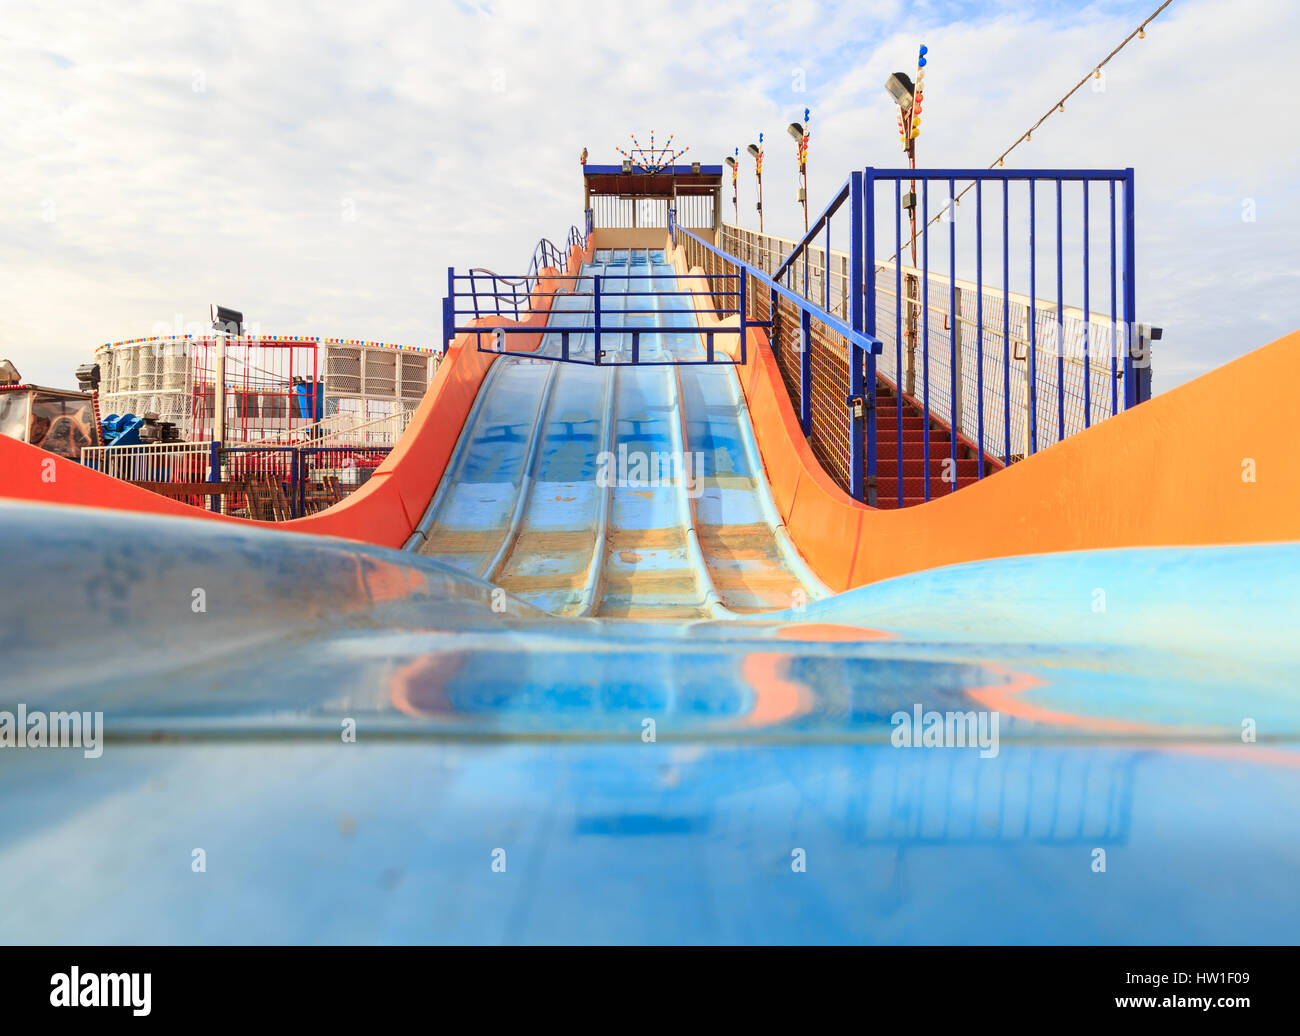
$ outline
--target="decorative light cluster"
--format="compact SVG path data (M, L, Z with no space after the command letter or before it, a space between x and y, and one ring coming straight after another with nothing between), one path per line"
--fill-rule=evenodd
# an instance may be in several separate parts
M664 146L656 148L654 133L652 129L649 148L642 148L634 134L629 134L634 146L630 151L625 151L620 147L615 148L624 158L645 172L651 173L658 172L671 165L689 150L689 146L676 151L671 148L674 133L670 135Z
M248 344L271 342L314 344L331 344L350 345L374 348L388 348L411 352L439 352L436 347L421 347L374 341L343 339L314 336L282 335L252 335L228 339L232 341ZM178 335L152 336L106 343L95 350L97 351L138 344L157 342L170 342L192 340L209 340L211 335L176 334Z
M801 140L798 145L798 162L800 170L803 171L806 165L809 136L810 109L806 107L804 110L803 124L804 130Z
M920 45L918 54L917 73L915 78L912 104L905 114L900 106L898 121L900 143L904 150L908 150L911 145L919 136L921 127L922 103L924 99L924 82L926 73L928 46Z

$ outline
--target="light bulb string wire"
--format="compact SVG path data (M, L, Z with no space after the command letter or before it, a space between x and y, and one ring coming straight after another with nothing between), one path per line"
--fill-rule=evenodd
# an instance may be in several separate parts
M1053 114L1064 109L1063 105L1135 38L1144 33L1145 27L1170 5L1173 0L1165 0L1103 59L1092 66L1078 83L1048 109L1044 115L1025 131L986 168L991 169L999 165L1022 143L1028 142L1032 134ZM940 221L948 208L946 204L941 211L931 218L921 231L913 233L909 245L914 244L919 236L927 232L930 226ZM954 205L975 186L974 181L964 187L951 201ZM882 265L887 265L899 258L896 253Z

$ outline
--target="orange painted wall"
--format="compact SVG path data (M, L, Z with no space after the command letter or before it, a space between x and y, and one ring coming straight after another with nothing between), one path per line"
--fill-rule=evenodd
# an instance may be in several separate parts
M367 483L340 503L320 513L284 523L255 523L282 530L341 537L397 548L408 539L437 487L477 394L496 355L479 352L471 335L463 334L451 344L404 436ZM243 523L246 519L224 517L144 490L8 437L0 435L0 496L37 502L91 506ZM568 284L552 272L540 280L530 306L537 311L525 322L494 318L469 321L472 326L544 326L556 287ZM590 241L585 249L571 248L566 273L573 276L593 254ZM540 332L511 338L511 349L534 350L542 339Z
M1300 383L1300 331L1072 437L956 493L913 508L880 511L852 500L824 473L805 441L764 332L750 329L747 362L738 371L774 498L795 543L819 576L836 591L932 567L993 557L1083 549L1169 545L1194 545L1300 540L1300 452L1295 445L1293 386ZM1243 481L1247 461L1254 461L1255 481ZM672 253L679 271L687 272L683 251Z

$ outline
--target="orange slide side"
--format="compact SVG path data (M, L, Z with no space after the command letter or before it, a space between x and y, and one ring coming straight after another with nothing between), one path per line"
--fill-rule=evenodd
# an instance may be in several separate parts
M43 503L72 504L264 525L277 529L348 538L388 547L401 547L410 536L437 487L478 392L496 355L479 351L469 335L462 335L449 347L405 435L365 485L338 504L322 512L288 522L266 523L218 515L150 492L6 436L0 436L0 496ZM541 277L529 307L536 312L525 322L497 318L472 321L475 326L544 326L555 289L566 284L553 275ZM571 247L566 274L575 276L593 251L589 240L586 251ZM511 349L534 350L541 341L540 333L519 336L511 340Z
M1300 332L1296 332L959 491L921 506L883 512L851 500L822 470L804 439L763 331L750 329L746 362L738 371L773 497L795 543L816 573L835 591L910 572L992 557L1082 549L1300 540L1300 453L1296 450L1289 385L1300 383ZM495 354L479 353L466 335L451 345L405 436L364 487L328 511L271 527L354 539L397 548L409 539L442 475ZM234 521L151 493L0 435L0 496ZM526 326L543 326L557 279L542 278ZM593 258L590 240L586 250L571 249L567 274ZM701 316L701 323L735 327L737 321ZM683 251L669 248L679 271L687 272ZM719 336L718 349L734 347L738 339ZM514 323L497 319L476 322L494 326ZM536 348L540 332L521 347Z
M854 501L823 471L804 438L764 332L750 329L746 362L738 371L773 496L795 544L823 581L836 591L924 569L994 557L1086 549L1300 540L1300 452L1296 447L1294 386L1300 383L1300 332L1294 333L1072 437L956 493L904 510L877 510ZM688 272L683 250L669 247L679 272ZM726 327L728 322L702 316L700 321Z

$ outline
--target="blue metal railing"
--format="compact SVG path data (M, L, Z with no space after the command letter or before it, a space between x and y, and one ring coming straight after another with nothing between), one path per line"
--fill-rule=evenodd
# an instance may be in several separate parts
M585 219L586 231L571 225L566 238L566 251L562 250L547 238L540 239L534 248L527 273L521 276L505 276L484 268L471 268L467 275L471 284L470 296L477 307L480 301L484 303L482 312L475 308L474 317L506 315L505 305L509 305L510 311L515 318L527 307L540 278L541 271L548 267L563 271L567 269L569 252L575 247L584 250L591 230L591 210L587 210ZM448 296L443 299L444 349L454 336L451 332L455 316L451 311L452 300L450 296L452 289L449 268Z
M879 371L883 394L893 393L898 437L888 460L895 473L897 506L931 499L934 476L952 488L981 478L1149 397L1149 365L1145 329L1136 324L1133 170L868 169L847 179L801 240L786 244L770 238L758 243L759 257L773 278L816 308L801 311L801 323L840 315L871 338L886 343ZM865 428L851 428L849 453L862 437L865 471L859 480L855 456L846 483L856 497L872 502L876 471L873 407L869 399ZM1001 193L1001 288L985 284L985 185ZM1046 184L1054 193L1053 301L1038 299L1038 265L1048 256L1038 226L1038 194ZM841 231L846 205L851 227L848 253L840 252L842 300L832 309L831 219ZM1097 229L1092 194L1102 184L1109 200L1109 253L1091 246ZM958 278L959 237L956 214L962 195L975 192L974 231L960 234L965 281ZM762 277L741 255L750 255L753 236L737 229L728 240L731 252L708 249ZM904 408L921 416L921 442L904 456ZM1091 310L1098 275L1109 286L1109 312ZM1027 264L1027 292L1012 292L1012 259L1021 277ZM806 375L801 375L801 417L809 434ZM1081 292L1082 310L1066 306L1067 271L1073 293ZM934 458L943 475L931 472L931 439L947 459ZM892 255L877 247L877 229L892 239ZM1024 183L1028 205L1016 211L1021 189L1009 190L1016 182ZM930 206L935 183L945 190L942 206ZM934 263L931 244L948 255ZM912 265L902 261L905 246L912 247ZM824 396L819 397L819 421L826 418ZM948 225L930 221L938 213Z
M844 200L849 200L853 247L850 253L850 284L857 286L852 292L848 324L830 312L828 306L819 306L777 280L779 275L790 268L793 255L770 277L757 267L724 252L692 232L676 224L675 210L669 210L669 230L675 245L681 235L741 270L740 282L743 286L750 277L769 291L771 320L765 321L748 320L749 325L772 329L776 319L778 298L784 298L795 306L799 313L800 392L799 397L800 422L805 436L813 434L812 364L812 321L845 339L849 346L849 393L844 402L849 422L850 470L849 489L854 498L874 503L876 424L873 403L877 358L884 344L864 327L865 265L862 247L864 211L861 173L854 172L830 208L810 230L809 238L825 226Z
M330 475L342 494L349 493L365 483L392 450L390 446L307 446L301 445L267 446L263 445L229 446L213 443L211 481L242 481L254 476L262 476L279 485L290 518L299 518L339 501L321 496L326 477Z
M1123 409L1147 398L1146 382L1138 377L1134 349L1136 343L1133 170L875 169L864 170L864 194L869 215L865 244L870 267L893 280L894 386L898 394L900 430L897 440L897 504L905 506L902 418L903 395L911 395L923 415L921 475L924 501L932 497L930 426L933 417L947 424L949 472L953 489L958 462L973 451L977 463L975 479L984 478L991 448L989 423L1000 417L999 453L1003 467L1017 459L1090 426L1093 419L1094 331L1091 304L1092 252L1089 202L1092 184L1106 184L1109 198L1110 253L1106 270L1111 300L1106 347L1110 357L1110 414L1121 410L1117 385L1123 381ZM985 357L984 185L1000 187L1002 280L1001 301L1001 386L989 399ZM1082 209L1078 260L1082 281L1082 318L1070 318L1081 330L1081 357L1071 357L1067 376L1064 183L1079 183ZM1028 286L1023 344L1012 345L1011 256L1012 199L1010 184L1026 184ZM971 320L961 310L957 273L959 181L975 192L974 234L963 239L975 254L975 312ZM1037 205L1038 187L1045 183L1055 188L1054 301L1038 299L1039 235ZM947 244L946 269L931 277L931 185L936 183L946 190L943 207ZM885 192L885 211L892 207L892 257L878 263L875 238L878 183L894 186ZM1025 424L1021 449L1013 448L1022 430L1012 430L1012 359L1024 363ZM946 337L946 355L932 350L931 282L947 295L941 339ZM962 324L974 325L974 399L963 393ZM921 261L905 272L903 222L914 217ZM875 334L880 279L867 294L867 329ZM1116 249L1116 186L1122 189L1123 219L1122 254ZM1066 393L1070 376L1081 383L1081 391ZM919 393L915 387L917 345L920 350ZM936 359L941 377L940 382L931 376ZM1040 313L1050 319L1050 327L1040 327ZM1117 294L1122 300L1122 313L1116 310ZM909 362L903 362L905 337ZM910 232L906 243L916 248Z
M651 274L555 274L554 281L573 285L546 292L535 290L521 303L514 297L484 288L475 270L462 275L448 269L448 295L444 302L444 334L448 342L461 333L474 334L478 351L600 366L722 364L745 364L747 328L754 324L747 319L744 278L731 278L739 283L735 290L630 287L631 282L645 282ZM642 354L642 336L662 334L700 335L704 347L700 356L678 355L665 358L648 358ZM507 347L510 336L559 336L559 355ZM521 321L544 314L551 319L546 325L490 326L458 323L457 317L487 318L504 317ZM535 299L591 298L590 308L559 313L550 307L535 308ZM660 301L719 297L736 299L734 306L694 305L689 309L665 310ZM701 328L697 320L699 316L725 317L740 316L739 328ZM739 348L735 357L716 349L716 337L732 338L739 335ZM625 359L612 354L616 351L605 348L611 335L630 347ZM581 337L576 349L571 339L575 336L592 336L590 351ZM627 299L636 300L649 308L626 309ZM659 317L660 321L647 323L626 318ZM566 314L583 323L555 322ZM690 275L662 274L676 280L690 280ZM493 276L496 280L514 283L523 279ZM610 284L625 290L609 291Z

